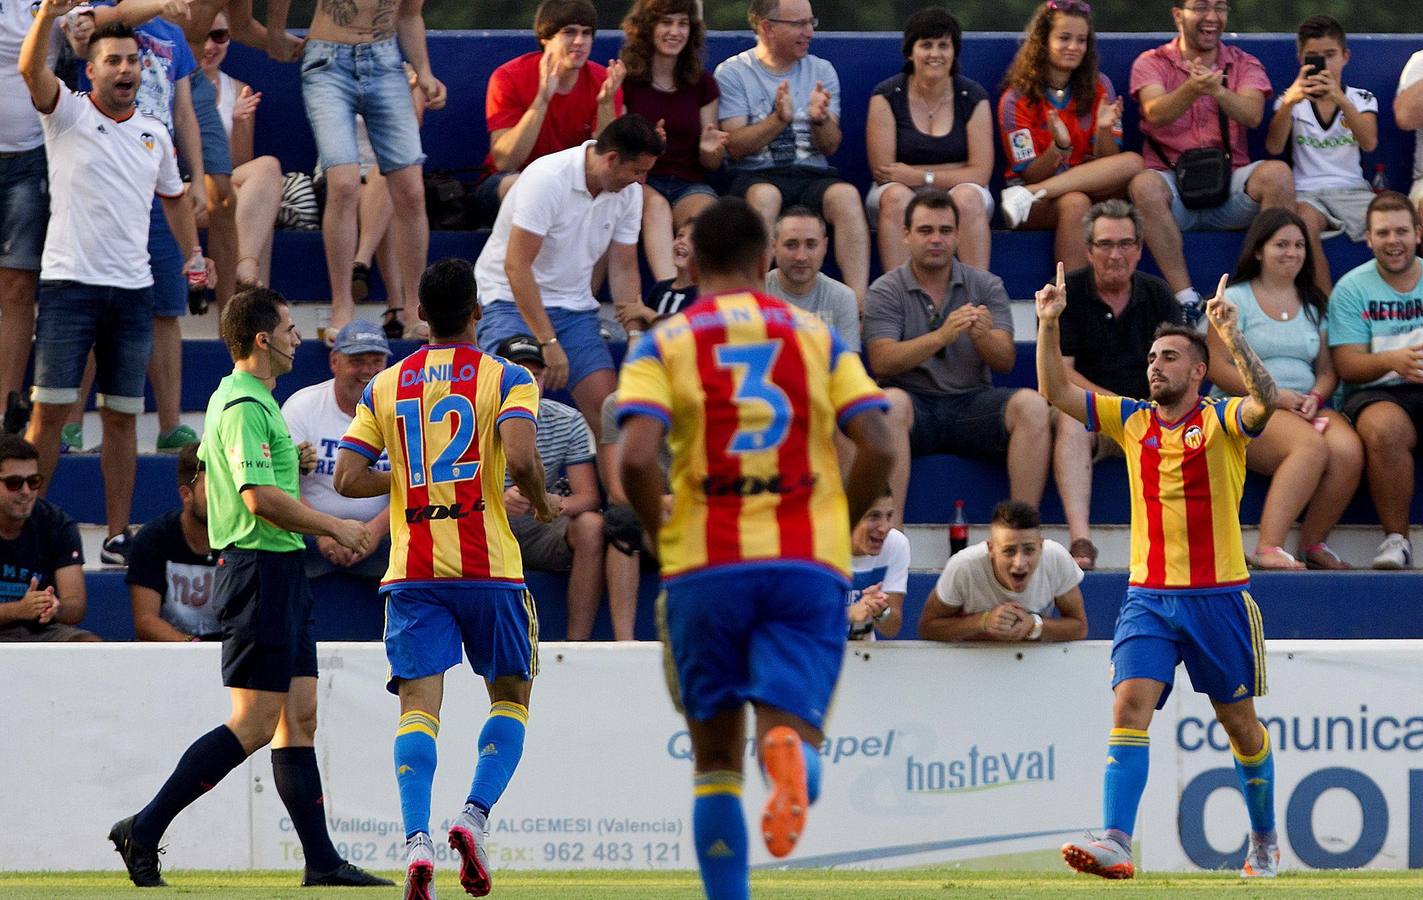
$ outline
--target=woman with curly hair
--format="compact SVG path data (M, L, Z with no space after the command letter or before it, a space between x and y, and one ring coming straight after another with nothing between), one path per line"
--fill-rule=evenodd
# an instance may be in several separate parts
M719 90L713 76L702 68L705 30L697 0L637 0L621 24L626 37L620 55L627 72L623 87L626 111L638 113L657 124L665 136L666 148L649 175L645 188L642 229L644 251L655 278L662 281L677 276L672 247L674 233L718 198L715 191L706 181L706 173L721 168L727 134L717 127Z
M1121 151L1121 101L1106 74L1100 74L1090 4L1081 0L1048 0L1037 8L1025 31L1025 39L1008 70L998 108L1001 137L1008 167L1004 174L1008 185L1000 197L1004 218L1011 228L1056 229L1055 254L1069 270L1087 266L1086 249L1081 239L1081 221L1094 202L1126 195L1127 184L1144 166L1139 153Z
M906 21L902 45L905 63L901 72L877 85L869 101L866 131L868 160L875 182L866 199L868 219L876 224L881 265L886 272L906 262L909 254L904 239L904 213L915 191L926 185L943 189L953 197L958 211L959 258L965 265L988 269L991 243L989 224L994 202L987 187L993 169L992 112L986 89L958 71L963 28L954 16L942 7L927 7L912 14Z

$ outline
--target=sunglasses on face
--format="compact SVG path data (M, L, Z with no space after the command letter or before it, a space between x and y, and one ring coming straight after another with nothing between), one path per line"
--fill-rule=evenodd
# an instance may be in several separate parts
M207 34L207 39L212 42L218 44L227 44L230 38L230 29L222 28L212 30Z
M35 474L27 476L14 475L0 478L0 480L10 492L16 492L20 490L22 486L28 485L31 490L39 490L43 483L43 476L39 474Z
M1091 5L1083 0L1048 0L1046 5L1049 10L1090 15L1092 10Z

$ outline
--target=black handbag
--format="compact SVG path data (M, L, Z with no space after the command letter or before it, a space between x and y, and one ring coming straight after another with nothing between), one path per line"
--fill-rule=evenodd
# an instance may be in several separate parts
M1173 165L1179 197L1186 208L1194 210L1213 208L1222 205L1229 197L1233 170L1227 117L1217 102L1217 112L1223 147L1196 148L1183 152ZM1154 137L1146 136L1147 140L1163 162L1169 158ZM1228 76L1230 66L1223 72Z

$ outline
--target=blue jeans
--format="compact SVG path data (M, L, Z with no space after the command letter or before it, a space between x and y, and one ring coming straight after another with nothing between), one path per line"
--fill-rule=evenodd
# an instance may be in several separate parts
M32 400L49 405L68 405L78 400L78 392L90 349L94 351L99 406L134 416L143 412L146 372L152 347L153 289L127 289L65 281L40 281L38 294L35 346L35 372Z
M586 377L600 370L614 368L611 353L601 335L597 310L575 311L559 308L548 308L546 313L569 362L567 388L570 392ZM493 353L501 341L513 336L533 333L512 301L486 302L477 329L478 345L483 352Z
M1156 171L1167 184L1172 196L1171 212L1181 231L1202 230L1223 231L1242 230L1248 227L1260 210L1259 204L1245 192L1246 183L1262 160L1258 160L1234 171L1231 178L1230 197L1219 206L1203 209L1188 209L1181 201L1174 171Z
M153 315L167 317L181 317L188 313L186 277L183 270L185 262L182 253L170 228L160 200L156 198L151 206L148 249L153 280Z
M39 271L48 220L49 202L46 153L42 145L24 153L0 159L0 268L33 271Z
M355 114L362 114L381 174L424 163L418 125L404 69L404 60L394 38L375 43L351 44L307 40L301 65L302 98L317 146L319 170L341 165L359 165L360 159L356 135Z

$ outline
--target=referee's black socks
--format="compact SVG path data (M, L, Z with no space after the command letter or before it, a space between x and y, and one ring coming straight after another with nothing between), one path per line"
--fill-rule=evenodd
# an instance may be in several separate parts
M233 732L224 724L197 739L181 757L175 769L158 793L134 819L133 840L143 847L156 849L166 829L176 815L216 785L247 758L247 754Z
M287 747L272 749L271 756L275 786L286 808L303 847L306 869L311 872L323 873L335 870L344 862L332 844L327 827L321 780L313 747Z

